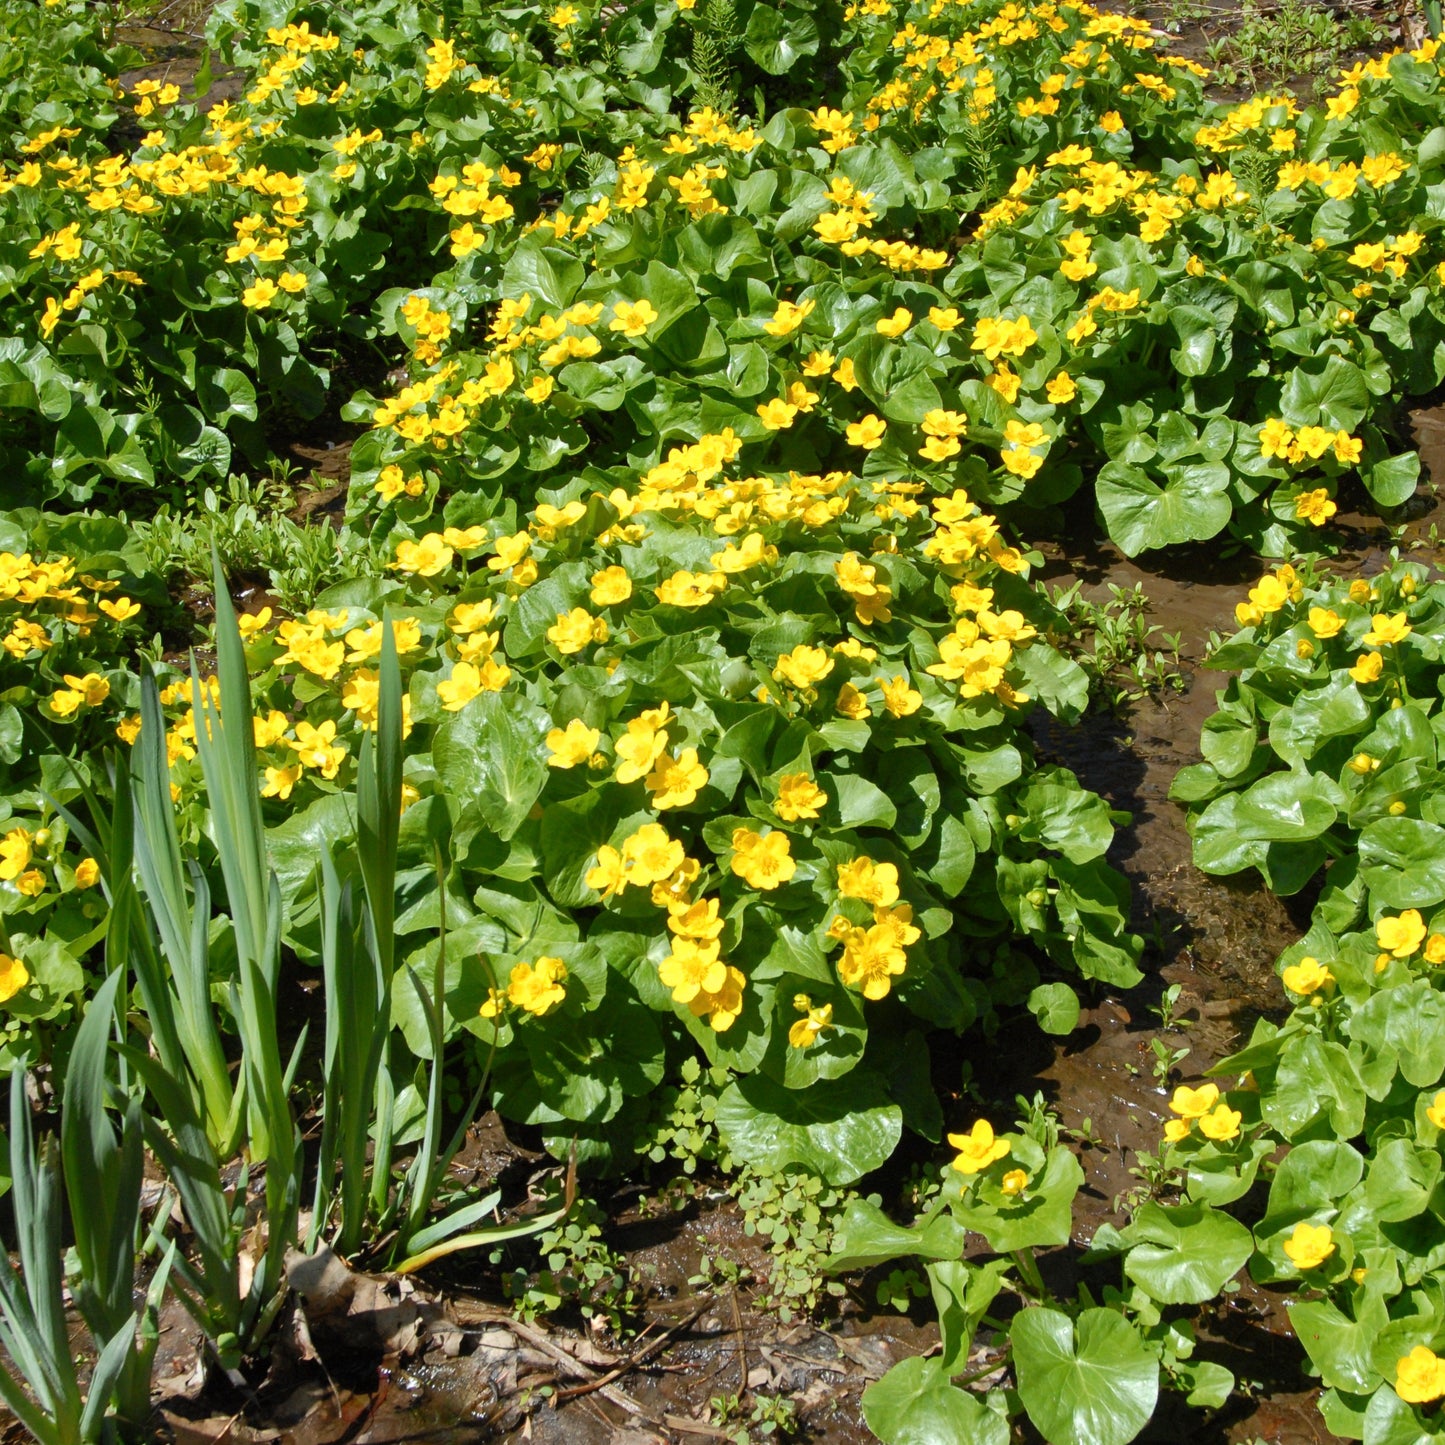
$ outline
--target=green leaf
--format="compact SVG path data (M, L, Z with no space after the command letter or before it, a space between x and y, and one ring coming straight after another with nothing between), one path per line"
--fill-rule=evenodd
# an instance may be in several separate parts
M962 1255L966 1242L965 1229L948 1213L938 1214L920 1226L908 1227L897 1225L877 1206L863 1198L854 1198L849 1201L833 1235L832 1252L824 1265L829 1273L843 1273L866 1269L898 1258L915 1257L931 1260L954 1260Z
M892 828L897 818L897 810L885 792L867 779L851 774L834 773L829 780L836 803L839 826L846 828L874 827L884 829Z
M1011 1437L1007 1418L990 1410L973 1395L952 1385L939 1360L915 1356L900 1363L865 1390L861 1402L867 1427L885 1445L1007 1445Z
M560 311L569 305L585 279L585 271L577 257L559 247L546 245L538 234L523 238L517 243L503 273L502 284L504 295L511 300L527 294L553 312Z
M1363 373L1359 367L1335 354L1320 358L1312 358L1293 369L1286 380L1281 393L1281 415L1290 426L1296 428L1308 425L1321 425L1332 430L1353 432L1365 415L1370 403Z
M1012 1265L1011 1261L998 1259L975 1265L959 1258L930 1263L926 1270L939 1322L943 1345L942 1365L947 1373L959 1373L966 1367L976 1332L990 1306L1001 1290Z
M1367 826L1360 834L1358 849L1360 876L1375 905L1391 909L1428 908L1445 900L1445 828L1419 819L1404 817L1384 817Z
M1254 841L1279 842L1303 842L1318 838L1329 829L1338 815L1336 805L1319 794L1328 791L1328 781L1302 768L1297 771L1274 773L1257 782L1239 796L1234 822L1242 838Z
M1184 542L1209 540L1218 534L1228 522L1233 508L1227 493L1231 474L1221 462L1203 462L1173 465L1168 482L1162 488L1141 469L1116 460L1100 470L1095 493L1110 536L1128 556Z
M1368 1393L1380 1387L1381 1378L1371 1362L1371 1347L1378 1332L1387 1322L1386 1311L1377 1294L1369 1293L1358 1297L1356 1309L1362 1312L1362 1319L1350 1320L1332 1303L1326 1300L1295 1303L1288 1307L1288 1315L1296 1336L1327 1387L1354 1393Z
M1445 1070L1445 998L1426 979L1417 979L1405 985L1376 992L1350 1016L1345 1027L1350 1037L1367 1045L1378 1054L1393 1050L1398 1055L1400 1072L1408 1083L1420 1089L1437 1084Z
M1250 1229L1221 1212L1199 1203L1165 1206L1150 1202L1142 1207L1124 1234L1135 1243L1124 1260L1125 1274L1160 1304L1199 1304L1213 1298L1246 1263L1254 1248Z
M1013 1320L1010 1332L1020 1397L1031 1419L1050 1445L1128 1445L1151 1419L1157 1399L1159 1366L1128 1322L1112 1309L1086 1308L1075 1322L1058 1310L1034 1307L1022 1310Z
M1080 1003L1077 995L1071 987L1063 982L1037 986L1029 993L1028 1006L1044 1032L1053 1035L1068 1035L1077 1026L1080 1013Z
M746 1076L728 1085L717 1102L717 1128L731 1153L766 1171L781 1172L789 1166L801 1166L834 1185L845 1185L884 1164L901 1137L902 1109L888 1101L887 1089L879 1075L857 1068L839 1079L820 1082L802 1090L790 1091L761 1075Z
M1435 1411L1427 1417L1420 1406L1413 1406L1402 1401L1392 1388L1386 1387L1377 1390L1371 1399L1365 1415L1364 1434L1365 1445L1436 1445L1445 1435L1445 1418Z
M1060 1145L1050 1152L1042 1171L1029 1181L1024 1193L996 1206L981 1199L954 1207L961 1224L985 1237L993 1251L1000 1253L1029 1248L1067 1245L1072 1231L1072 1203L1085 1178L1081 1166L1070 1150Z
M456 819L468 814L476 825L507 841L516 833L545 787L549 772L541 740L550 726L548 716L515 692L483 693L437 727L432 754L438 776Z

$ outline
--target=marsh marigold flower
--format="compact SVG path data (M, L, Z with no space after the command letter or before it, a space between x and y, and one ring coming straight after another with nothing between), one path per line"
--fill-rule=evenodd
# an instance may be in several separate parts
M790 881L796 872L796 863L791 854L788 836L775 830L764 835L750 828L741 827L734 830L732 837L733 854L729 862L730 871L750 886L761 891L770 891Z
M1397 1360L1395 1390L1400 1399L1410 1404L1423 1404L1445 1397L1445 1363L1428 1347L1416 1344L1408 1354Z
M968 1133L950 1133L947 1137L949 1144L959 1152L951 1165L961 1175L975 1175L1010 1153L1010 1146L1006 1140L996 1138L991 1125L987 1120L977 1120Z
M1408 909L1393 917L1381 917L1376 924L1377 947L1398 959L1408 958L1416 952L1426 937L1426 930L1420 911L1415 909Z
M804 819L816 819L828 801L828 796L808 774L800 772L783 776L778 783L778 795L774 805L774 810L781 820L792 822Z
M1306 956L1283 970L1282 981L1287 990L1306 997L1318 993L1335 982L1332 973L1315 958Z
M520 963L511 970L507 990L507 999L514 1005L535 1016L542 1016L561 1004L565 998L566 967L562 960L554 957L542 956L533 963Z
M589 727L579 719L573 719L564 728L554 728L547 733L545 741L549 751L548 766L561 769L569 769L587 762L597 748L601 737L600 731Z
M24 963L19 959L0 952L0 1003L7 1002L22 990L29 982L30 976Z
M1171 1111L1186 1119L1199 1119L1211 1111L1219 1101L1219 1089L1214 1083L1206 1083L1197 1088L1180 1085L1176 1088L1169 1104Z
M1332 1230L1327 1226L1300 1222L1295 1226L1290 1238L1283 1243L1282 1250L1298 1270L1306 1271L1316 1268L1336 1251Z

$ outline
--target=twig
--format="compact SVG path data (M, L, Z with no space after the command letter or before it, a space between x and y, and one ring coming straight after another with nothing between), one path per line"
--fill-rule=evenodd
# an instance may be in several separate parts
M504 1311L469 1306L466 1312L472 1321L498 1324L557 1362L572 1378L593 1384L602 1397L633 1415L651 1421L648 1413L635 1399L615 1386L598 1379L597 1372L552 1341L546 1334L523 1323Z
M709 1297L689 1315L673 1324L659 1335L644 1349L626 1358L606 1374L595 1380L582 1385L571 1387L558 1392L556 1398L560 1402L587 1394L637 1369L661 1350L670 1338L693 1323L714 1301Z
M731 1292L731 1304L736 1334L739 1375L739 1395L745 1394L747 1387L746 1343L736 1287Z
M661 1422L669 1428L684 1433L706 1436L711 1438L728 1440L734 1438L728 1431L706 1423L685 1417L664 1415Z

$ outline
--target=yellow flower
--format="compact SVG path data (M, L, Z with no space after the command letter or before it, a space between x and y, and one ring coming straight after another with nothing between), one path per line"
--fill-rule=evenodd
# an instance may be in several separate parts
M871 709L865 695L850 682L844 682L839 691L836 701L836 708L839 714L851 720L862 720L871 716Z
M772 319L764 324L764 330L775 336L785 336L796 330L813 311L816 305L815 300L809 299L797 304L784 300L779 303Z
M1317 527L1323 526L1337 511L1337 507L1324 488L1302 493L1296 500L1295 514L1297 519L1304 520Z
M585 874L585 882L588 887L600 892L604 899L624 889L628 883L626 864L620 852L608 845L603 845L597 852L597 863Z
M520 963L511 970L507 991L508 1001L535 1016L542 1016L563 1002L565 994L566 967L560 959L544 956L531 963Z
M84 857L76 866L74 870L74 878L77 889L85 890L94 886L100 880L100 868L98 863L94 858Z
M837 867L837 886L841 897L858 899L876 906L887 907L897 902L900 896L898 869L891 863L878 863L864 854Z
M1377 947L1398 959L1408 958L1416 952L1426 937L1426 929L1420 912L1415 909L1408 909L1393 917L1381 917L1376 924Z
M1283 1243L1283 1251L1298 1270L1305 1271L1316 1268L1335 1252L1332 1230L1327 1226L1299 1222L1295 1227L1290 1238Z
M699 761L696 748L686 748L675 756L665 752L659 757L653 770L644 780L644 787L652 794L651 805L658 810L687 806L695 801L699 790L710 780L708 771Z
M1229 1141L1239 1136L1242 1117L1241 1112L1230 1109L1226 1104L1220 1103L1211 1112L1199 1118L1200 1131L1208 1138L1217 1142Z
M0 1003L7 1002L28 984L30 977L25 965L21 960L4 953L0 953Z
M264 776L265 780L261 795L267 797L276 797L284 801L290 798L295 786L301 779L303 770L299 764L285 767L266 766Z
M622 857L629 883L646 886L667 880L683 866L685 855L682 843L671 838L662 824L650 823L642 826L622 843Z
M565 729L554 728L548 732L545 741L549 750L548 765L555 768L568 769L586 763L597 749L601 736L600 731L589 727L579 719L572 719Z
M1439 1091L1435 1094L1432 1104L1426 1107L1426 1118L1438 1129L1445 1129L1445 1091Z
M719 945L714 941L700 941L685 937L675 937L672 943L672 952L659 963L659 981L672 992L674 1002L689 1004L701 993L717 993L726 983L727 964L720 958Z
M694 901L670 898L666 904L669 914L667 922L669 931L681 937L710 942L716 941L720 937L724 927L718 898L705 898Z
M300 766L320 772L327 780L336 778L339 765L348 753L347 744L335 742L336 723L328 719L318 726L304 720L295 725L296 738L287 745L295 752Z
M1335 637L1342 630L1345 620L1331 609L1310 607L1307 618L1308 624L1317 638L1325 640Z
M994 317L982 317L976 322L971 343L971 349L982 353L986 360L995 361L1002 355L1019 357L1039 339L1032 327L1029 316L1025 314L1013 320Z
M1006 1172L1003 1176L1001 1182L1002 1191L1008 1196L1020 1195L1027 1186L1029 1177L1023 1169L1014 1169Z
M45 891L46 886L45 877L39 870L31 869L22 874L15 882L18 891L29 897L36 897Z
M707 1017L708 1024L717 1033L725 1032L734 1024L743 1010L746 979L740 969L727 965L722 987L716 990L699 992L687 1006L696 1017Z
M1349 676L1359 685L1368 685L1376 682L1380 679L1383 669L1383 655L1377 652L1358 655L1355 665L1348 670Z
M591 642L606 642L609 635L608 625L604 619L597 617L580 607L576 607L567 613L557 613L555 624L547 629L546 636L563 655L573 655L583 650Z
M1192 1121L1185 1119L1170 1119L1165 1122L1164 1131L1164 1140L1169 1143L1177 1143L1188 1137L1192 1128Z
M447 545L440 534L430 532L418 541L403 541L397 545L395 559L388 567L408 574L431 577L450 567L455 557L454 549Z
M124 622L137 615L141 610L140 605L131 599L122 596L113 600L108 599L98 602L99 610L117 622Z
M476 633L490 625L495 615L495 605L491 598L474 603L459 603L454 609L448 620L448 628L457 634L470 635Z
M1445 963L1445 934L1431 934L1426 941L1423 956L1427 964L1438 965Z
M1196 1089L1181 1085L1176 1088L1169 1104L1171 1111L1186 1119L1199 1119L1211 1111L1219 1101L1219 1089L1214 1083L1205 1083Z
M278 288L276 283L268 278L260 278L242 292L242 304L249 309L264 309L270 306L277 294Z
M790 428L798 412L798 407L783 400L776 398L756 407L756 412L766 428L773 431Z
M1365 645L1377 647L1393 645L1404 640L1413 630L1404 612L1391 615L1381 614L1373 616L1371 629L1364 634L1362 640Z
M1322 966L1316 958L1306 956L1285 969L1282 975L1283 985L1293 993L1306 996L1317 994L1335 981L1328 967Z
M1077 385L1067 371L1060 371L1046 384L1046 397L1051 404L1058 405L1066 404L1074 400L1077 394Z
M625 301L616 303L614 307L614 318L609 324L609 329L633 340L644 336L648 327L658 319L659 314L649 301L644 298L633 304Z
M783 776L779 781L777 798L774 804L774 810L779 818L785 821L796 821L802 819L816 819L828 801L828 796L807 773L800 772Z
M1438 1358L1432 1350L1422 1345L1415 1345L1407 1355L1397 1359L1395 1390L1401 1400L1410 1404L1424 1404L1445 1396L1445 1362Z
M619 565L613 565L592 573L590 599L595 607L618 605L632 597L633 586L626 569Z
M890 715L901 718L917 712L923 703L922 694L912 687L905 676L899 675L890 680L879 678L879 683L885 708Z
M762 891L770 891L790 881L796 872L796 864L791 855L788 835L774 830L764 835L750 828L741 827L734 830L732 837L733 853L729 863L730 871L752 887Z
M928 320L940 331L951 332L961 325L964 319L955 307L944 308L930 307L928 314Z
M831 1003L815 1007L807 994L797 994L793 1001L794 1009L803 1015L790 1026L788 1038L790 1047L801 1050L811 1047L822 1033L833 1027L832 1021L833 1009Z
M615 779L622 784L629 784L646 776L667 747L666 723L668 708L666 702L658 709L648 710L628 723L626 734L615 743L615 751L619 760Z
M878 333L890 338L897 338L903 335L913 323L913 313L904 307L898 307L891 317L881 319L876 322L875 328Z
M958 1173L965 1175L976 1174L1010 1153L1010 1146L1006 1140L996 1138L991 1125L985 1120L979 1119L969 1132L957 1134L951 1133L947 1136L948 1143L960 1152L951 1164Z
M485 687L481 670L476 665L466 662L458 662L454 665L450 678L437 683L437 696L446 711L460 711L471 701L486 690L497 690Z
M811 688L828 676L833 669L834 664L826 649L800 644L790 652L779 657L772 674L775 680L783 681L798 689Z
M850 445L869 450L877 448L881 443L887 430L886 423L879 417L870 413L846 428L846 439Z

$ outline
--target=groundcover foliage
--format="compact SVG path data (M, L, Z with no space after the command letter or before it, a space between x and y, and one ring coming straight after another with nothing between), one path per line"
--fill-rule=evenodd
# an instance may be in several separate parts
M946 1130L928 1046L1025 1004L1047 1032L1072 1031L1083 986L1140 979L1124 880L1103 861L1118 817L1031 745L1030 715L1077 721L1089 692L1027 540L1078 492L1128 554L1228 535L1270 556L1327 544L1338 489L1353 479L1386 510L1413 495L1419 465L1398 434L1398 403L1445 380L1438 223L1445 149L1437 42L1354 67L1320 109L1277 95L1221 107L1142 22L1079 5L644 3L630 6L221 3L197 89L117 80L125 61L86 6L0 4L0 449L8 510L0 515L0 977L21 1272L0 1267L0 1331L40 1405L0 1371L0 1388L46 1445L142 1431L161 1296L173 1289L228 1370L255 1351L284 1301L286 1249L329 1242L402 1269L564 1224L573 1203L499 1223L499 1196L452 1198L446 1168L483 1097L585 1171L620 1170L685 1122L762 1177L804 1171L841 1190L887 1163L907 1129L936 1145ZM867 1392L867 1420L884 1441L1007 1441L1021 1413L1047 1440L1124 1445L1148 1424L1163 1388L1217 1408L1235 1381L1196 1349L1193 1316L1240 1272L1300 1287L1291 1319L1324 1383L1330 1428L1383 1445L1441 1433L1439 1164L1445 812L1436 802L1442 600L1423 569L1403 562L1348 587L1302 557L1263 576L1214 661L1239 672L1174 795L1192 807L1199 864L1295 893L1326 872L1310 935L1280 961L1293 1009L1219 1069L1239 1086L1179 1088L1151 1199L1090 1247L1110 1286L1051 1292L1033 1252L1069 1245L1082 1168L1039 1102L1007 1132L974 1120L912 1225L855 1196L830 1225L835 1271L920 1259L942 1324L942 1353L903 1364ZM338 545L346 579L297 607L234 615L218 564L213 635L196 637L124 517L169 510L318 417L360 427ZM292 1086L308 1054L277 1030L288 980L322 980L320 1177L308 1180ZM174 1189L188 1248L139 1223L142 1137ZM66 1336L59 1240L73 1226L76 1300L100 1357L86 1395ZM33 1137L26 1070L61 1100L60 1140ZM207 102L212 65L237 69L239 96ZM132 1296L137 1245L157 1262L145 1300ZM981 1329L994 1343L986 1390L969 1357ZM260 1192L268 1229L251 1236L247 1194Z

